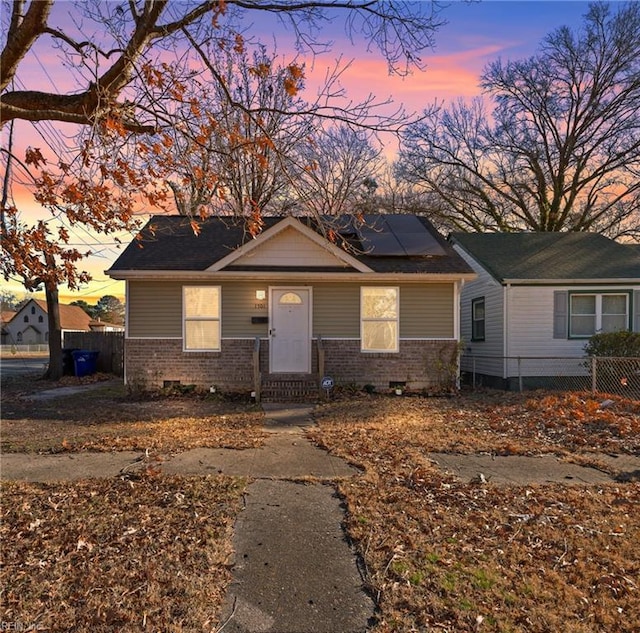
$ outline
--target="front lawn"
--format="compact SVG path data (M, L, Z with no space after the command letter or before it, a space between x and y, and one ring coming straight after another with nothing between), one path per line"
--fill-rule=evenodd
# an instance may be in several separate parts
M248 403L233 403L208 395L150 395L144 398L132 398L127 396L124 386L107 383L97 389L50 400L34 401L27 398L35 389L42 388L43 381L33 381L22 390L15 388L3 391L1 448L3 452L34 452L49 453L85 451L146 450L163 453L177 452L199 447L244 449L261 445L265 436L263 428L264 413ZM71 387L77 382L76 378L67 381ZM54 383L44 384L50 388Z
M345 526L363 561L367 585L380 610L372 632L507 633L629 633L637 631L640 617L640 483L589 486L536 485L512 487L459 481L435 468L426 455L437 451L530 455L553 453L572 460L595 464L600 451L640 455L640 402L580 394L516 394L489 392L448 398L362 396L321 405L314 413L319 426L307 429L312 440L365 469L362 474L336 483L347 509ZM53 484L3 483L1 601L0 621L55 631L215 631L230 574L232 526L247 482L229 477L169 477L153 466L139 476ZM37 405L3 391L3 448L33 451L143 449L171 452L198 446L252 447L263 440L263 414L251 405L191 396L132 400L121 390L105 389Z
M315 441L364 468L364 475L338 484L348 508L347 529L365 563L369 587L381 610L374 633L437 631L441 633L481 632L574 633L632 633L639 629L640 611L640 483L599 486L538 485L511 487L461 482L437 470L425 455L431 451L486 452L501 454L534 454L554 452L580 460L594 451L638 452L640 439L640 403L618 399L611 406L599 407L605 398L594 399L584 394L507 394L496 392L451 399L369 398L326 405L316 415L320 427L311 430Z
M3 482L2 515L0 535L3 544L0 583L2 594L0 621L15 630L78 631L104 632L123 631L154 631L173 632L214 630L230 575L232 529L245 485L243 480L221 476L193 478L145 476L133 479L100 479L68 483L42 484Z

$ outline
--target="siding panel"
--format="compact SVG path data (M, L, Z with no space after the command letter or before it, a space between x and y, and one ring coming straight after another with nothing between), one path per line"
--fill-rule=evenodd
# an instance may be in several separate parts
M139 337L162 338L182 337L182 282L169 282L129 281L128 286L128 337L133 338Z
M243 256L234 261L232 265L242 265L263 266L267 268L275 266L300 266L302 261L307 266L341 266L346 267L345 263L339 260L327 250L292 228L288 228L273 237Z
M504 312L504 287L498 282L468 254L456 245L455 250L469 263L478 275L477 279L465 283L461 295L461 338L466 344L466 352L477 356L500 357L504 356L504 338L503 334ZM473 299L485 296L485 341L471 341L472 334L471 319L471 303ZM504 369L504 362L500 359L478 358L475 366L477 372L493 376L503 377ZM470 371L472 365L463 359L463 369Z
M452 338L454 334L454 284L432 284L428 285L420 284L406 284L400 286L400 336L404 338L422 338L426 336L433 338Z
M182 338L182 282L129 282L128 337L133 338ZM430 284L400 284L400 338L452 338L454 334L454 285L446 283ZM309 284L313 291L313 337L360 339L360 283L342 283L328 282ZM252 317L268 317L267 301L262 302L255 299L255 290L260 289L268 290L269 284L255 281L244 282L210 283L222 286L222 338L252 338L256 336L266 337L268 333L268 323L255 324L251 322ZM300 286L299 282L294 282L291 286Z

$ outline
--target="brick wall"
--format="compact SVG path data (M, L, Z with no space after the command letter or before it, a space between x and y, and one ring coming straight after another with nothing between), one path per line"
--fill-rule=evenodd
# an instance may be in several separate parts
M153 388L162 387L165 381L178 381L182 384L192 384L202 387L219 386L222 390L233 391L251 391L253 387L253 375L252 364L254 344L254 339L232 340L223 340L221 352L183 352L181 339L172 340L162 339L127 339L125 345L126 383L143 388Z
M432 387L451 380L455 372L455 362L457 347L456 341L420 340L399 340L399 353L363 353L360 349L360 342L356 340L323 340L325 352L325 374L333 377L337 384L345 384L354 383L359 386L370 384L380 389L387 389L390 382L405 382L409 389L420 389Z
M144 388L162 387L165 381L178 381L182 384L193 384L203 387L215 385L224 391L250 392L253 388L253 339L222 340L222 352L192 353L182 352L182 340L152 339L127 339L125 355L127 384ZM395 354L361 353L359 340L322 340L325 353L325 375L331 376L337 384L375 385L378 389L387 389L392 381L406 382L409 389L429 388L451 380L451 371L457 348L456 341L400 341L400 352ZM263 375L268 374L269 353L268 341L261 341L260 366ZM318 372L317 348L314 340L312 351L312 372Z

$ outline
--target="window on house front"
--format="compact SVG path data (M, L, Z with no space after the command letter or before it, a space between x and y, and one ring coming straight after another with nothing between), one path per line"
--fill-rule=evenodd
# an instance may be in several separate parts
M29 322L29 318L26 314L24 317L24 322L27 323Z
M21 343L23 340L23 336L22 332L18 332L16 337L16 341L19 343Z
M472 341L485 341L485 297L478 297L480 298L473 299L471 303L472 319Z
M629 294L599 293L577 293L570 295L569 310L569 337L589 337L598 332L611 332L629 329Z
M31 314L34 315L35 315L36 311L35 307L33 305L31 308Z
M183 346L185 351L219 351L221 343L220 321L221 307L220 297L221 293L220 287L214 286L183 286Z
M372 352L397 352L399 348L399 289L395 287L361 287L361 350Z
M42 315L41 314L38 318L38 322L41 323L43 323L44 320Z

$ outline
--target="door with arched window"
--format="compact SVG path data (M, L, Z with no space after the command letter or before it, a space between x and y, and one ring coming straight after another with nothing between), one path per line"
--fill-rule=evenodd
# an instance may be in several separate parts
M289 287L287 288L270 288L270 327L269 331L270 343L270 372L275 373L311 373L311 288Z

